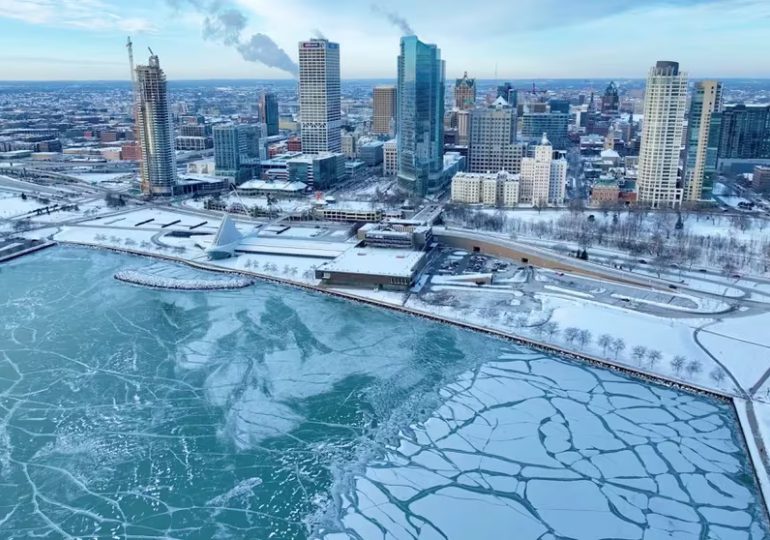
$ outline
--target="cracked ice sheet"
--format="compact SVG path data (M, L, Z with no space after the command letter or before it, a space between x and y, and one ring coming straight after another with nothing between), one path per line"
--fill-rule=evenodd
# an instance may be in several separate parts
M497 357L504 343L448 326L322 296L265 284L233 292L164 292L125 285L112 278L117 270L154 263L142 259L75 248L55 248L4 265L0 281L0 538L57 538L301 539L307 537L306 519L324 502L337 469L329 465L365 463L378 442L396 440L399 431L424 418L441 404L437 391L460 374ZM405 497L412 481L421 488L430 475L402 478ZM489 459L484 466L501 470L504 464ZM381 510L398 517L396 505Z
M501 358L461 377L441 391L446 400L427 421L402 434L400 444L383 449L382 457L374 461L349 484L336 486L342 492L339 527L327 526L327 539L347 537L371 539L508 538L514 530L516 539L568 537L583 540L669 538L691 539L729 537L758 540L770 537L752 470L735 434L736 421L727 405L590 368L530 354L506 354Z

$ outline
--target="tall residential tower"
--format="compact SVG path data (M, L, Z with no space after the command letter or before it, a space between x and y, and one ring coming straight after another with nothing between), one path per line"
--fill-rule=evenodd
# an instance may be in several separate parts
M166 77L159 65L158 56L152 54L147 65L140 65L136 67L135 95L137 138L141 153L141 189L144 194L151 195L169 196L173 194L177 178L173 131L173 127L169 109Z
M444 63L441 59L440 50L436 45L422 43L416 36L406 36L401 38L398 61L397 110L398 156L398 176L400 184L413 192L421 195L441 187L443 176L443 131L445 86Z
M712 133L712 114L721 112L722 106L722 84L712 79L696 83L689 111L686 142L684 177L684 200L691 202L698 201L710 196L713 175L716 171L718 159L718 133Z
M341 152L341 109L340 86L340 56L339 45L324 39L315 39L299 42L299 76L300 124L303 152L308 153L333 152Z
M649 204L654 208L674 206L681 202L682 190L678 185L678 173L680 149L682 142L687 93L687 74L679 71L679 63L670 61L658 61L649 73L645 93L643 126L638 169L638 202Z

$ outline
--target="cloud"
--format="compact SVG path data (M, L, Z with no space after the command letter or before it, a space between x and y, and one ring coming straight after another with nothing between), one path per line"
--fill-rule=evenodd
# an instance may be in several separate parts
M136 17L126 17L116 12L101 0L0 0L0 18L10 18L30 24L72 28L94 31L118 31L128 33L156 32L156 26L147 19Z
M223 0L165 0L171 7L180 10L187 5L205 16L203 27L203 35L204 39L219 41L225 45L236 49L246 61L258 62L270 67L281 69L296 77L298 73L298 67L285 51L276 44L270 37L263 33L257 33L248 38L243 40L242 35L248 24L248 19L241 10Z

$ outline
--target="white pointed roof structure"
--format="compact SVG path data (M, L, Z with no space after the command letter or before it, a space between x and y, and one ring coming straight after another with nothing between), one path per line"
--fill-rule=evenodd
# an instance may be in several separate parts
M551 146L551 144L547 137L547 133L543 133L541 144L543 146Z
M231 257L234 255L236 247L238 246L243 238L243 236L237 228L234 221L230 216L226 214L223 219L210 247L206 251L209 257L213 259L218 259Z

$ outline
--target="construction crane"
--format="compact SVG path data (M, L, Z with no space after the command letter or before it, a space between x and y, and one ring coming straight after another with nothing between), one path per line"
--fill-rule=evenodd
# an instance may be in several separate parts
M130 35L129 37L128 35L126 47L128 52L130 68L132 85L135 86L136 80L134 62L133 50L133 46Z

